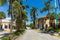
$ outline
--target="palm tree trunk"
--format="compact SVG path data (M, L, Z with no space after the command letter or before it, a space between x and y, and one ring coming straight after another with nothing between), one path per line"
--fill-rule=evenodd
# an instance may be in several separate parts
M12 35L12 30L13 18L13 9L12 9L11 18L10 29L10 39L12 40L13 36ZM11 8L13 8L12 5L12 0L9 1L11 2L9 7Z
M35 28L35 20L33 21L34 27L32 28Z
M23 23L22 14L22 6L20 6L20 15L21 25ZM18 2L20 3L21 0ZM20 26L23 27L23 25Z

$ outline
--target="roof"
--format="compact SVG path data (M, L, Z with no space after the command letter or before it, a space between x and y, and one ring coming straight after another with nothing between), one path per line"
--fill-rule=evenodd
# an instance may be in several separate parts
M11 22L11 19L3 19L1 20L0 21L3 22Z
M47 17L45 16L42 17L38 19L47 19Z

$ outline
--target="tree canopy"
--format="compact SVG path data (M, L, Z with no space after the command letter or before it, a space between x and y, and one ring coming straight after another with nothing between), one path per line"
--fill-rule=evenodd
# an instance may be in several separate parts
M0 12L0 19L6 18L6 16L4 12Z
M7 1L8 0L0 0L0 6L4 5Z

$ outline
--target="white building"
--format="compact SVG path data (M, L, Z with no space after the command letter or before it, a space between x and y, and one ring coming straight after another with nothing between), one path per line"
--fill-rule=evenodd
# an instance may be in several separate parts
M0 30L9 31L10 29L10 25L11 19L1 19L0 22Z

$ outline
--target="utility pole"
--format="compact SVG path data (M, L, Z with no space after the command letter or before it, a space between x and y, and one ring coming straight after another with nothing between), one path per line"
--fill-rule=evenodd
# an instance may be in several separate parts
M56 17L56 28L58 28L58 18L57 9L57 5L56 1L58 0L54 0L54 10Z

